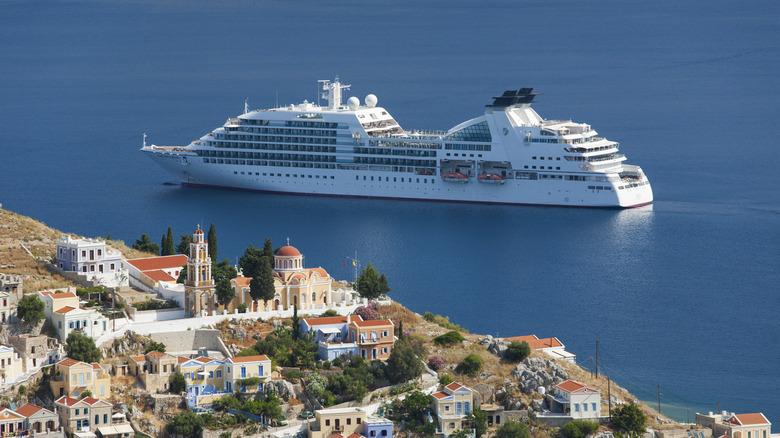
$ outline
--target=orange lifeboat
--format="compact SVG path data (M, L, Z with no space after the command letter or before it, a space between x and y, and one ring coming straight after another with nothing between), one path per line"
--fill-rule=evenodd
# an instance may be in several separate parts
M505 177L497 174L491 173L485 173L478 176L477 179L479 183L490 184L505 184Z
M455 182L464 183L468 182L469 177L461 172L452 171L450 172L446 172L441 175L442 180L448 182Z

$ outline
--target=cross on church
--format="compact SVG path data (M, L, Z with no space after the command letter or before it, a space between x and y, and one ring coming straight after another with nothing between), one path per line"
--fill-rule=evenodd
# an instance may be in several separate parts
M290 244L290 239L291 238L287 237L287 246L291 245Z

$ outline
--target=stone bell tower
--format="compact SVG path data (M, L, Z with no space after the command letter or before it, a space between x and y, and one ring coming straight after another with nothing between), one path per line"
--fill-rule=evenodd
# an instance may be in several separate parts
M204 237L203 231L198 227L193 234L193 240L190 246L190 250L187 265L187 277L185 281L185 310L188 316L195 317L206 315L212 315L216 308L215 286L211 272L211 260L208 253L208 244Z

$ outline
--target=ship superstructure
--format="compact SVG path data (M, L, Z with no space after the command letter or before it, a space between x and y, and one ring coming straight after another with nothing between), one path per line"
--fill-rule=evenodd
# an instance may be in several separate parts
M336 81L320 81L327 107L309 102L266 110L246 111L185 147L147 145L145 139L142 150L186 186L210 186L298 194L489 203L602 207L633 207L653 202L650 183L639 166L625 164L618 143L600 136L587 124L541 118L531 107L536 95L530 88L506 91L487 106L483 115L462 123L445 132L406 131L383 107L377 107L377 97L370 93L362 103L354 96L342 105L342 94L347 86Z

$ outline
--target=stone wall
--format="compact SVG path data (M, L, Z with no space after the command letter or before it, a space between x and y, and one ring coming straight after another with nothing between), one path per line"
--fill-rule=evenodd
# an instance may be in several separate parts
M152 333L150 335L154 341L165 343L167 351L197 350L202 349L220 351L226 356L231 355L220 337L220 331L215 329L199 329L197 330L186 330L174 332Z

